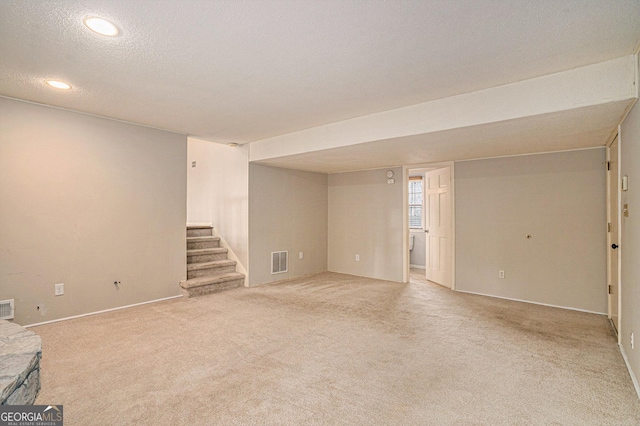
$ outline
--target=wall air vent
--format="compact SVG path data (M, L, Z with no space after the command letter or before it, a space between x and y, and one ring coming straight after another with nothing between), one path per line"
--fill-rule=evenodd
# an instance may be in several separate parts
M9 300L4 300L0 301L0 319L8 320L14 318L14 299L7 299Z
M288 251L280 251L278 252L272 252L271 254L272 274L283 273L288 271Z

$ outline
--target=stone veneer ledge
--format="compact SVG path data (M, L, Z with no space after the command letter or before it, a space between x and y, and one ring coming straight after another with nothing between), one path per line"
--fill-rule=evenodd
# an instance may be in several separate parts
M42 341L38 335L18 325L5 320L0 320L0 405L22 405L33 404L40 389L40 376L39 372L42 349Z

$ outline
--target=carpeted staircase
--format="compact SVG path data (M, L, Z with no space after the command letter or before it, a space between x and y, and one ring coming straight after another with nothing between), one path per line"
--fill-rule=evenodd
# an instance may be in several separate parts
M185 297L193 297L222 291L244 285L244 275L236 272L236 261L229 260L227 256L228 249L220 247L220 238L212 236L214 229L210 226L187 226L187 280L181 283Z

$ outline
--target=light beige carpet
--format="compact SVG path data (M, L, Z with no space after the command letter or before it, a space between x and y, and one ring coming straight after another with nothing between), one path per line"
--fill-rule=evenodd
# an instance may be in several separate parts
M640 425L640 404L605 317L559 309L452 292L424 281L401 284L329 273L308 278L250 289L243 288L193 299L178 299L32 328L43 338L42 387L37 404L64 404L65 425L177 425L346 424L369 425Z

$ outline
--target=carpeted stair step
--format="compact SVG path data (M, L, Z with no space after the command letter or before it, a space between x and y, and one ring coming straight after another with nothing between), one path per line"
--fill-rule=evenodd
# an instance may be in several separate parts
M189 279L206 276L209 276L221 273L235 272L237 262L232 260L217 260L217 261L197 263L187 264L187 278Z
M235 272L230 272L228 273L218 274L216 275L189 279L181 283L181 285L185 297L191 297L214 293L238 287L243 287L245 275Z
M217 248L197 249L187 250L187 264L197 263L208 262L227 259L227 254L228 250L225 248Z
M188 226L187 229L187 237L213 236L212 235L213 231L213 227L211 226Z
M202 236L198 237L187 237L187 250L210 248L215 248L219 247L220 238L211 236Z

